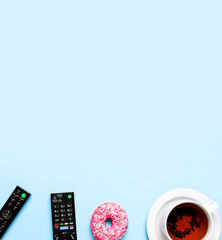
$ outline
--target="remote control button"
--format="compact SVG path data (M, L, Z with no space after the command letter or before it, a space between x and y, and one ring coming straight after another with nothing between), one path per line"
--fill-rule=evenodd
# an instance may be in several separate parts
M55 222L59 222L59 219L55 219Z
M60 205L61 208L65 208L67 206L63 205Z
M18 198L18 194L17 196L15 193L13 193L13 197L16 198Z
M22 193L21 196L24 200L27 196L26 193Z
M61 216L58 214L53 215L56 217L54 218L59 218Z
M54 213L59 213L59 210L54 210Z
M67 204L67 207L70 208L73 206L71 204Z
M66 218L61 218L61 221L64 222L66 221Z
M14 203L15 202L11 201L8 203L12 206Z
M18 188L16 191L16 194L20 194L21 192Z
M75 233L73 232L71 235L71 239L74 240L75 240L75 236L74 238Z
M2 217L7 220L11 218L12 216L12 211L9 209L7 209L2 212Z
M74 215L72 213L68 213L69 218L70 217Z
M65 209L61 209L61 213L63 213L67 211Z
M72 212L72 209L67 209L67 212Z
M69 199L73 198L72 197L72 195L70 194L66 197Z
M68 230L70 228L67 226L62 226L61 225L60 230Z
M19 207L15 206L13 207L13 211L16 211L18 208Z
M61 217L66 217L68 215L65 214L61 214Z

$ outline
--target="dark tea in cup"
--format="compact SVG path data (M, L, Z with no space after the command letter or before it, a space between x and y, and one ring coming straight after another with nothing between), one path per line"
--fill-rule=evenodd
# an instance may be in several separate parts
M183 203L174 208L170 213L167 219L167 230L169 235L172 240L200 240L204 238L208 230L208 219L204 211L198 206L194 204L190 203Z

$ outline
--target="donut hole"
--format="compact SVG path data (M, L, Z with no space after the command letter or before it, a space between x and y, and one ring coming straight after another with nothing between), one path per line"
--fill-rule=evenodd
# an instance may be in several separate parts
M107 218L105 222L106 227L109 228L112 226L112 222L111 218Z

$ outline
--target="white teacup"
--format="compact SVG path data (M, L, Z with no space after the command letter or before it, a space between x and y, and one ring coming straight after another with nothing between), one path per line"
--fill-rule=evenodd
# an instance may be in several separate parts
M164 211L162 216L161 225L162 231L167 240L172 240L172 239L169 234L167 228L167 223L168 217L172 210L176 208L178 206L182 204L191 204L196 206L196 207L201 209L206 216L208 222L208 226L207 231L205 235L201 240L210 240L212 235L213 228L213 224L212 213L218 209L219 207L217 203L216 202L212 202L211 204L204 205L199 203L195 201L189 201L179 200L175 200L167 205Z

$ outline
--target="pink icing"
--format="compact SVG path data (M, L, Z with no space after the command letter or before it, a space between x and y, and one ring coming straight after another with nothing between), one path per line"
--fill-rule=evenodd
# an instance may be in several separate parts
M108 203L101 204L101 205L97 207L93 214L91 218L91 229L95 239L100 240L118 240L122 238L126 232L128 227L128 218L126 213L123 208L119 205L115 203L108 202ZM112 225L109 229L106 225L105 222L109 217L112 221Z

